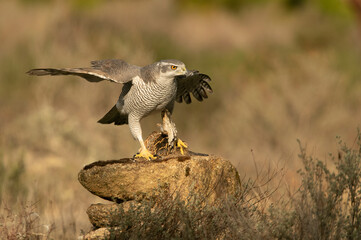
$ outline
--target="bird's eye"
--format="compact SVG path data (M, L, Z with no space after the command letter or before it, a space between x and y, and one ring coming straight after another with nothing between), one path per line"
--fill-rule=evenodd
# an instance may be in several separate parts
M177 68L177 66L173 65L171 65L171 69L174 70L178 69Z

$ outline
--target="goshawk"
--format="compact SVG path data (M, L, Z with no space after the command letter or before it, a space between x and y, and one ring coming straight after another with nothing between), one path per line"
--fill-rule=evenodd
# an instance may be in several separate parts
M123 84L122 91L117 102L113 108L102 118L98 122L104 124L112 124L119 125L128 124L133 137L140 142L141 148L135 157L143 157L147 159L153 159L157 158L147 150L143 141L140 120L150 114L157 111L161 111L163 120L162 131L167 132L169 144L180 149L183 154L183 148L188 147L177 136L175 125L170 119L170 114L172 113L175 101L182 102L191 103L190 92L199 102L208 97L207 92L211 93L212 90L209 84L210 77L195 70L187 71L184 63L177 60L164 60L142 67L129 64L122 60L118 59L91 61L91 67L81 68L48 68L32 69L26 73L39 76L50 75L74 75L82 77L91 82L97 82L105 80Z

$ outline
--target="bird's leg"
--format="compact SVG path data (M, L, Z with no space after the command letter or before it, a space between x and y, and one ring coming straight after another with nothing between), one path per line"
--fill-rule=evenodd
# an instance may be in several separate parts
M177 138L177 146L180 150L181 154L184 155L184 148L188 148L188 147L181 139Z
M129 115L128 120L129 127L132 134L134 138L138 140L141 146L139 153L138 153L133 157L138 158L144 157L148 160L153 160L157 158L151 154L146 147L143 140L142 136L142 132L140 124L140 119L131 115Z
M147 159L148 160L153 160L157 158L151 154L147 149L145 146L144 141L142 140L138 141L140 142L141 148L138 153L133 157L138 158L139 158L143 157Z
M184 148L185 148L189 147L181 140L177 137L177 132L176 128L175 123L172 122L170 118L170 113L167 109L163 111L162 112L162 116L163 124L161 127L162 132L165 132L168 136L168 141L169 145L180 149L181 154L184 155ZM175 147L174 144L174 143L176 143Z

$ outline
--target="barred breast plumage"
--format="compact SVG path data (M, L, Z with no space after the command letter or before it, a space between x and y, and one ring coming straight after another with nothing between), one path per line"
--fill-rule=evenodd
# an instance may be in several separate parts
M144 81L138 80L133 81L133 85L128 94L123 97L124 104L120 112L126 114L132 114L140 119L150 114L155 111L159 111L163 110L166 106L174 101L177 90L177 86L174 79L168 79L168 81L162 82L151 82L145 83Z

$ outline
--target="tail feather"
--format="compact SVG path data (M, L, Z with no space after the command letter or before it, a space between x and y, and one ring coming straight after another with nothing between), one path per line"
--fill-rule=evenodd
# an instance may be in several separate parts
M115 123L113 124L118 125L128 124L128 117L129 116L120 114L115 104L112 109L99 120L98 123L107 124Z

